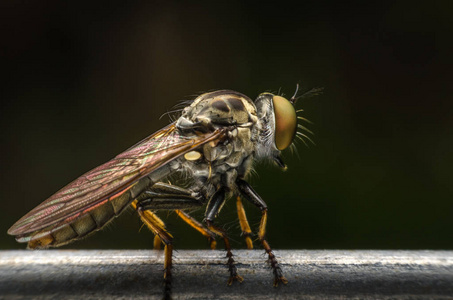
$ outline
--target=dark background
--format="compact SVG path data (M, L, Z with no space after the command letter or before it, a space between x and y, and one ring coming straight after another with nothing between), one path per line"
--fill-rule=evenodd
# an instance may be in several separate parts
M452 1L362 3L299 2L297 7L285 3L269 4L236 1L190 4L163 1L127 2L98 1L85 4L63 1L3 1L0 5L1 127L0 248L25 248L6 233L7 229L24 214L76 177L104 162L168 123L168 117L158 118L179 102L201 92L216 89L233 89L254 98L263 91L282 91L291 96L298 81L304 91L314 87L326 87L323 95L297 103L305 111L303 115L315 123L309 127L315 132L315 146L298 145L298 155L284 154L290 170L282 172L274 166L260 165L251 183L270 206L268 237L274 248L453 249L453 184L451 172L453 166L452 41ZM152 248L152 235L143 228L134 211L128 211L106 229L66 248ZM175 248L208 248L205 239L170 213L163 216L175 238ZM231 232L234 247L244 247L237 222L234 201L229 201L217 221ZM251 224L256 228L261 214L253 207L246 205Z

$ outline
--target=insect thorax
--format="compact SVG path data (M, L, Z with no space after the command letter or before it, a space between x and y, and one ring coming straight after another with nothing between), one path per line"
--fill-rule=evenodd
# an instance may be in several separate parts
M244 178L250 172L255 155L258 136L258 120L254 103L246 96L236 92L223 90L201 95L189 106L185 108L183 113L176 125L178 128L189 135L194 135L198 131L210 131L220 128L228 128L228 137L224 140L207 143L201 147L190 152L178 159L182 170L193 182L190 188L195 191L202 191L208 198L221 186L234 191L236 177ZM192 126L194 130L186 130Z

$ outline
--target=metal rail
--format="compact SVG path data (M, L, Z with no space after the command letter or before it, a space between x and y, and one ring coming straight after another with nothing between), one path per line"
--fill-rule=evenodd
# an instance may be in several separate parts
M242 284L236 283L230 287L226 285L228 274L225 264L226 260L224 251L177 251L174 256L174 275L173 294L175 299L243 299L251 297L260 299L453 299L453 251L328 251L275 250L289 284L285 286L273 287L271 270L265 265L266 257L261 250L248 251L244 250L235 251L238 270L245 280ZM0 251L0 299L15 299L33 298L46 299L91 299L95 298L122 299L161 299L161 294L163 253L152 250L99 250L93 251L59 250L27 251Z

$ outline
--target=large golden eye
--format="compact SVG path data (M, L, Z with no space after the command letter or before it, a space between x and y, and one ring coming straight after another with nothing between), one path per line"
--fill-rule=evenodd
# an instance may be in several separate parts
M277 149L282 150L288 147L292 142L296 132L297 126L297 118L295 109L291 102L284 98L280 96L273 96L273 103L275 115L275 142Z

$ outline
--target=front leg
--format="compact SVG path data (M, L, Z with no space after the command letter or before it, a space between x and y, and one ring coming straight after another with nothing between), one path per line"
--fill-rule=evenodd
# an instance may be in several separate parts
M208 229L223 238L228 259L227 263L230 273L230 277L228 281L228 285L230 285L235 281L242 282L243 278L237 274L237 270L231 249L229 239L226 234L224 230L218 227L213 224L214 220L217 216L223 205L225 201L225 196L226 192L225 188L220 188L212 197L208 203L205 215L206 215L205 221Z
M283 276L282 271L276 258L265 237L267 220L267 213L268 209L266 204L261 198L245 180L238 178L236 181L237 187L244 197L256 206L261 209L262 213L262 217L260 223L258 236L265 250L268 255L268 260L273 270L274 276L274 286L278 286L279 283L287 284L288 283L287 279Z

